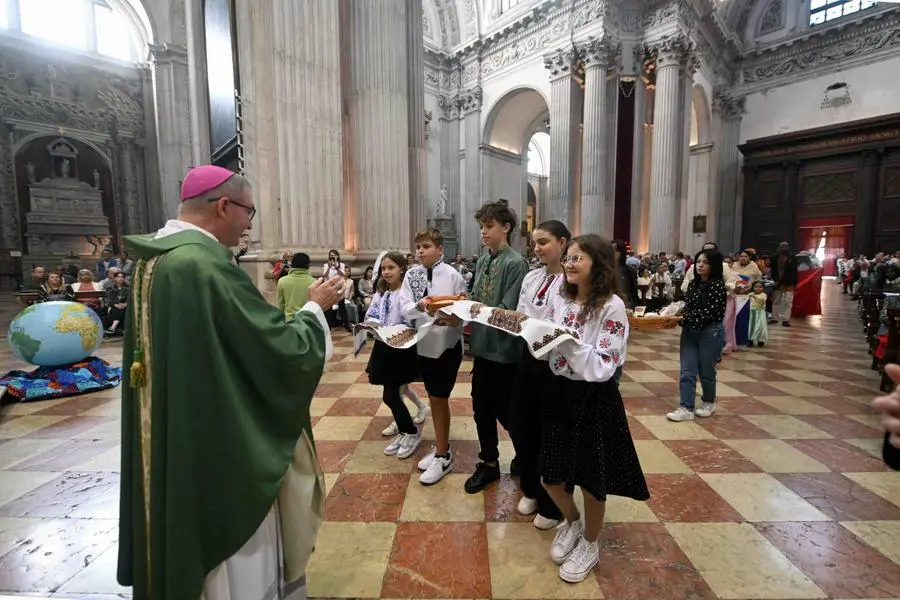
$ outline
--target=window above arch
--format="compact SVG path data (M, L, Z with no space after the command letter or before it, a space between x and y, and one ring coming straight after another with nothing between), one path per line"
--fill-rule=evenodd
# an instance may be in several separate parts
M136 62L139 55L131 27L127 19L104 0L0 0L0 29L33 37L54 44L84 52L94 53L123 62Z
M500 13L504 13L510 10L523 2L525 0L500 0Z
M878 4L878 0L811 0L810 4L809 23L811 27L824 24L871 8Z

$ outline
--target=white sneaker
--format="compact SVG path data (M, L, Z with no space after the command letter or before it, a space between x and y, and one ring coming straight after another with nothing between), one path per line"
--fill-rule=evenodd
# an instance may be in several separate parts
M559 520L547 518L539 514L536 514L533 521L533 526L540 530L549 530L554 528L558 526Z
M522 515L531 515L537 512L538 508L538 504L536 499L529 498L526 496L522 496L518 503L517 507L517 511Z
M560 578L569 583L578 583L587 578L591 571L599 561L599 548L597 542L589 542L581 536L576 547L571 553L559 569L559 574Z
M677 409L667 414L666 416L668 420L677 422L688 421L694 420L694 416L695 416L693 412L683 407L678 407Z
M382 431L382 435L386 437L390 437L395 436L399 433L399 429L396 423L392 421L391 424Z
M422 438L421 428L416 434L403 434L399 449L397 452L397 458L402 459L406 459L416 452Z
M417 468L421 471L426 471L434 460L436 453L436 449L433 445L431 449L417 464Z
M716 404L713 402L702 402L700 406L694 412L695 416L704 418L712 416L716 410Z
M584 532L584 525L580 519L572 523L565 521L559 526L551 548L551 558L555 564L560 565L564 563L569 556L575 549Z
M445 458L434 456L431 463L425 471L420 475L420 483L427 486L435 484L441 480L444 476L452 470L452 453L449 458Z
M397 454L400 448L404 438L405 434L397 434L391 441L388 445L384 450L384 454L387 456L392 456Z
M430 407L426 405L422 405L419 409L414 419L413 419L415 424L421 424L430 416L431 412Z

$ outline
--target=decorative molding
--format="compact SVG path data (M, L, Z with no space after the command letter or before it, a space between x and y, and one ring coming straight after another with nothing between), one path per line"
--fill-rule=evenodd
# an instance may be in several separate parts
M697 60L693 57L694 51L694 45L687 37L681 34L674 34L648 44L644 45L644 53L654 57L658 69L675 66L680 67L687 67L691 63Z
M188 66L188 52L186 47L181 45L169 43L163 43L161 44L149 44L149 51L154 64L159 65L173 63Z
M524 162L525 158L522 154L515 153L489 144L482 143L479 147L480 152L484 155L506 161L515 164L520 165Z
M482 99L483 93L481 87L475 87L460 93L457 100L457 104L460 115L466 115L471 113L480 111L482 106Z
M610 8L606 0L591 0L582 6L576 8L571 12L570 21L570 28L573 32L588 25L592 25L600 22L608 16L610 12Z
M562 78L571 76L574 70L575 62L579 57L575 48L571 48L560 49L544 56L544 67L548 70L551 82Z
M450 95L442 94L437 96L438 102L438 107L441 111L440 118L444 120L454 120L459 118L459 98L455 95Z
M599 67L609 70L617 66L621 62L622 50L622 44L605 37L601 38L591 37L580 48L585 69L593 67Z
M724 119L729 120L740 120L745 113L746 98L743 96L736 96L730 93L725 86L714 88L713 97L713 109L721 114Z
M759 23L757 37L779 31L785 27L786 5L784 0L772 0L765 10Z

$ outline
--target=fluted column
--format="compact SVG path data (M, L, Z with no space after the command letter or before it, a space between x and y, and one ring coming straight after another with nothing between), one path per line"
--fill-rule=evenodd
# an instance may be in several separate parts
M448 199L447 214L455 219L457 234L461 231L461 221L465 216L462 208L460 190L461 185L460 174L460 128L458 98L454 95L441 95L438 100L440 131L439 135L441 166L440 184L442 189L446 187Z
M578 127L580 123L580 99L581 90L572 77L573 62L576 58L572 49L558 50L545 58L545 67L549 71L551 83L550 122L550 150L549 197L544 205L539 207L539 220L558 219L566 223L574 227L575 205L576 164L575 155L578 145Z
M670 253L675 250L678 240L676 199L680 196L679 175L682 168L680 146L683 138L682 117L680 113L682 89L679 80L687 48L686 42L681 37L673 37L661 41L651 48L656 55L656 83L654 107L654 123L651 170L651 185L649 215L649 251L654 253L663 251Z
M608 94L607 74L615 54L615 47L607 41L593 38L584 48L585 78L583 145L583 155L581 167L581 234L598 233L612 238L614 218L614 197L609 194L610 135L611 135L609 114L612 100ZM551 163L553 154L551 149Z
M346 98L349 106L350 124L354 142L351 149L353 189L356 218L355 247L361 255L375 254L386 249L406 250L410 245L409 234L411 229L410 194L409 108L407 71L409 67L406 42L407 0L348 0L346 30L349 53L349 88ZM418 117L424 120L424 108Z
M332 247L344 248L342 197L342 180L339 10L338 3L328 0L236 0L241 73L245 170L253 186L259 214L254 224L262 249L276 255L281 248L302 249L317 255Z
M479 86L460 93L458 100L464 148L462 210L460 216L460 246L465 254L470 256L478 254L480 247L480 232L478 224L474 221L474 216L485 200L482 196L481 174L482 163L480 154L482 90Z
M409 64L407 71L408 98L409 156L410 227L410 244L416 231L426 225L427 211L427 151L425 133L424 46L423 33L423 5L421 0L406 0L407 8L406 31L407 49Z
M717 236L720 247L729 249L739 247L741 234L739 224L741 220L740 208L737 206L739 177L739 153L738 148L741 118L744 112L745 99L731 96L724 90L715 90L714 95L714 109L719 112L722 119L722 141L719 152L720 191L717 212Z

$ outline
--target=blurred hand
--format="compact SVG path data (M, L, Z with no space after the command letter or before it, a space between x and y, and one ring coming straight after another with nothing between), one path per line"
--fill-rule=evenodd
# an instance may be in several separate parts
M443 326L447 326L456 327L462 324L462 320L454 315L448 315L445 313L438 313L435 322L438 325Z
M890 443L895 447L900 448L900 391L895 387L894 391L889 395L876 398L873 403L873 407L882 413L882 423L885 429L890 435ZM900 384L900 365L890 364L885 367L885 371L894 383L895 385Z
M325 311L329 310L338 302L341 297L343 278L336 276L329 279L320 278L310 285L309 292L309 300L316 303Z

